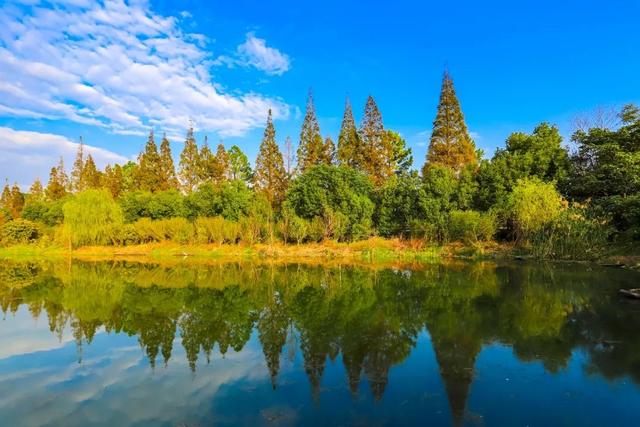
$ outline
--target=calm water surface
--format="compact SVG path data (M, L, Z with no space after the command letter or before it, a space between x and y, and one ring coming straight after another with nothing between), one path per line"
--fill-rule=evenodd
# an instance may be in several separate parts
M248 264L215 265L118 263L20 263L0 262L0 300L4 317L0 323L0 424L8 426L95 426L315 425L628 426L640 424L640 304L618 297L617 288L639 286L640 273L577 265L469 264L424 267L418 271L348 267L328 268L291 265L282 267Z

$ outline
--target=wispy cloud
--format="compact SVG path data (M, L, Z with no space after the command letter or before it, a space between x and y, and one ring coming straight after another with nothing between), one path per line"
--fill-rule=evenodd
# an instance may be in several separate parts
M64 160L67 166L71 165L77 151L78 144L61 135L28 131L15 130L7 127L0 127L0 170L2 174L1 179L9 178L16 181L24 189L28 188L34 176L40 177L44 184L48 178L49 170L61 156ZM87 144L84 150L91 154L99 167L103 167L107 164L122 163L130 160L114 152Z
M244 43L238 46L237 50L240 62L254 67L271 75L281 75L290 69L291 62L289 56L279 51L278 49L267 46L266 40L257 37L251 32L246 35L246 39Z
M255 127L262 126L268 109L272 109L276 118L286 118L290 108L281 100L254 93L238 94L234 91L225 91L219 83L213 81L209 71L212 62L205 36L185 33L180 27L178 18L162 16L153 12L145 1L126 2L114 0L103 3L75 0L56 3L50 7L7 2L0 10L0 92L0 115L15 117L61 119L102 127L118 133L143 132L152 126L163 129L170 133L182 133L191 118L199 129L218 132L223 136L240 135ZM264 40L250 36L239 51L248 63L269 73L280 74L289 68L289 57L267 46Z

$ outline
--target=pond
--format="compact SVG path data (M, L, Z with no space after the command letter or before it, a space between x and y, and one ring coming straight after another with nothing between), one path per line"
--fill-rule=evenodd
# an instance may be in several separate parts
M376 425L637 426L640 393L640 304L618 296L617 289L638 286L638 272L577 264L481 263L454 263L409 269L338 266L271 265L254 263L212 264L179 261L163 264L129 262L1 262L0 267L0 301L3 313L0 329L0 424L10 426Z

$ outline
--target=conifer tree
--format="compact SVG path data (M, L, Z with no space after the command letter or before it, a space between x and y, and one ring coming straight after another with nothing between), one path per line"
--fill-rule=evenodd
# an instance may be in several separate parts
M204 141L199 153L198 158L198 177L200 182L209 182L213 181L214 171L216 168L216 160L215 156L209 146L207 136L205 136Z
M8 181L5 181L5 185L4 185L2 193L0 197L0 207L9 211L10 210L11 198L11 189L9 185Z
M44 198L44 189L41 182L39 178L36 178L32 184L29 190L29 194L28 197L30 201L42 201Z
M85 160L84 155L84 146L83 139L84 138L80 137L75 160L71 172L71 190L74 192L79 192L85 190L83 181L84 173Z
M228 162L229 166L228 168L229 178L233 180L242 180L248 183L253 180L253 172L247 157L238 146L234 145L228 150Z
M161 183L161 190L178 189L178 182L176 176L175 168L169 140L167 139L166 132L163 136L160 147L160 159Z
M66 195L69 187L68 178L64 169L64 163L62 158L60 158L59 164L51 169L48 183L45 192L46 198L51 201L59 200Z
M255 185L257 189L264 192L272 206L276 206L280 204L284 198L287 185L286 174L283 158L275 139L275 129L272 120L272 113L269 109L267 123L256 162L255 179Z
M306 111L300 135L300 140L297 155L298 162L297 166L298 172L302 173L311 167L319 164L323 164L323 160L324 145L316 115L313 100L313 94L309 92Z
M98 169L90 153L86 159L85 164L83 170L82 180L82 184L83 189L96 189L101 187L102 173Z
M364 115L359 134L361 144L362 162L362 169L371 179L376 186L382 185L393 173L393 169L390 165L389 159L393 157L393 149L388 138L386 138L381 114L372 96L369 96L366 103Z
M108 165L105 168L103 182L103 187L110 192L114 199L117 198L122 194L124 185L124 180L122 168L119 164L115 164L114 166Z
M136 181L139 189L155 192L161 190L163 185L161 162L154 136L154 131L151 129L147 142L143 151L138 158L138 167L136 170Z
M25 201L24 196L16 182L11 189L10 195L9 210L14 218L19 218L22 211L24 207Z
M219 183L223 182L227 178L228 174L229 164L229 156L224 146L221 142L217 147L213 172L213 178L214 182Z
M190 193L198 186L200 173L200 166L198 149L194 134L193 126L189 127L184 147L180 155L179 168L179 176L184 191Z
M347 98L345 105L345 109L338 140L337 159L339 164L357 169L361 169L362 161L362 152L360 145L360 140L353 115L351 104L349 99Z
M325 140L322 148L323 148L320 154L320 164L331 165L334 163L335 155L335 145L331 137L327 136Z
M389 166L396 174L404 172L408 172L412 165L413 162L412 149L406 146L406 142L399 133L392 130L385 130L385 138L387 138L387 144L391 145L392 156L389 160Z
M460 105L456 95L452 79L446 70L443 76L442 85L437 113L434 123L425 165L423 169L423 177L427 168L432 165L444 166L453 169L457 174L468 165L474 165L478 162L475 145L468 132Z

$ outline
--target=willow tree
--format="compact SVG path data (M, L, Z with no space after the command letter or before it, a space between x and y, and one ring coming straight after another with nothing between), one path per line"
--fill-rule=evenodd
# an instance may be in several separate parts
M287 186L287 180L283 157L275 139L275 128L273 124L271 110L269 110L267 122L256 163L254 178L255 185L257 189L265 194L272 206L277 206L283 201Z
M185 144L180 156L179 169L179 176L184 190L188 193L192 192L197 186L199 182L199 156L197 144L195 140L193 127L188 128Z
M425 175L425 170L431 166L437 165L452 168L457 174L468 165L475 165L478 159L474 142L470 137L458 99L456 95L452 79L446 70L443 76L440 98L429 146L425 164L423 168L423 175Z
M315 111L312 93L310 92L308 96L306 111L301 130L299 146L297 152L297 168L299 173L303 173L311 167L320 164L326 164L325 145L321 135L319 126Z
M64 223L63 231L70 246L113 244L117 240L118 228L123 224L123 214L121 208L113 199L107 190L103 189L98 190L92 189L80 193L63 205Z
M345 105L345 109L338 139L337 158L339 164L357 169L361 169L362 159L362 151L360 145L360 140L353 115L351 104L349 99L347 98Z

